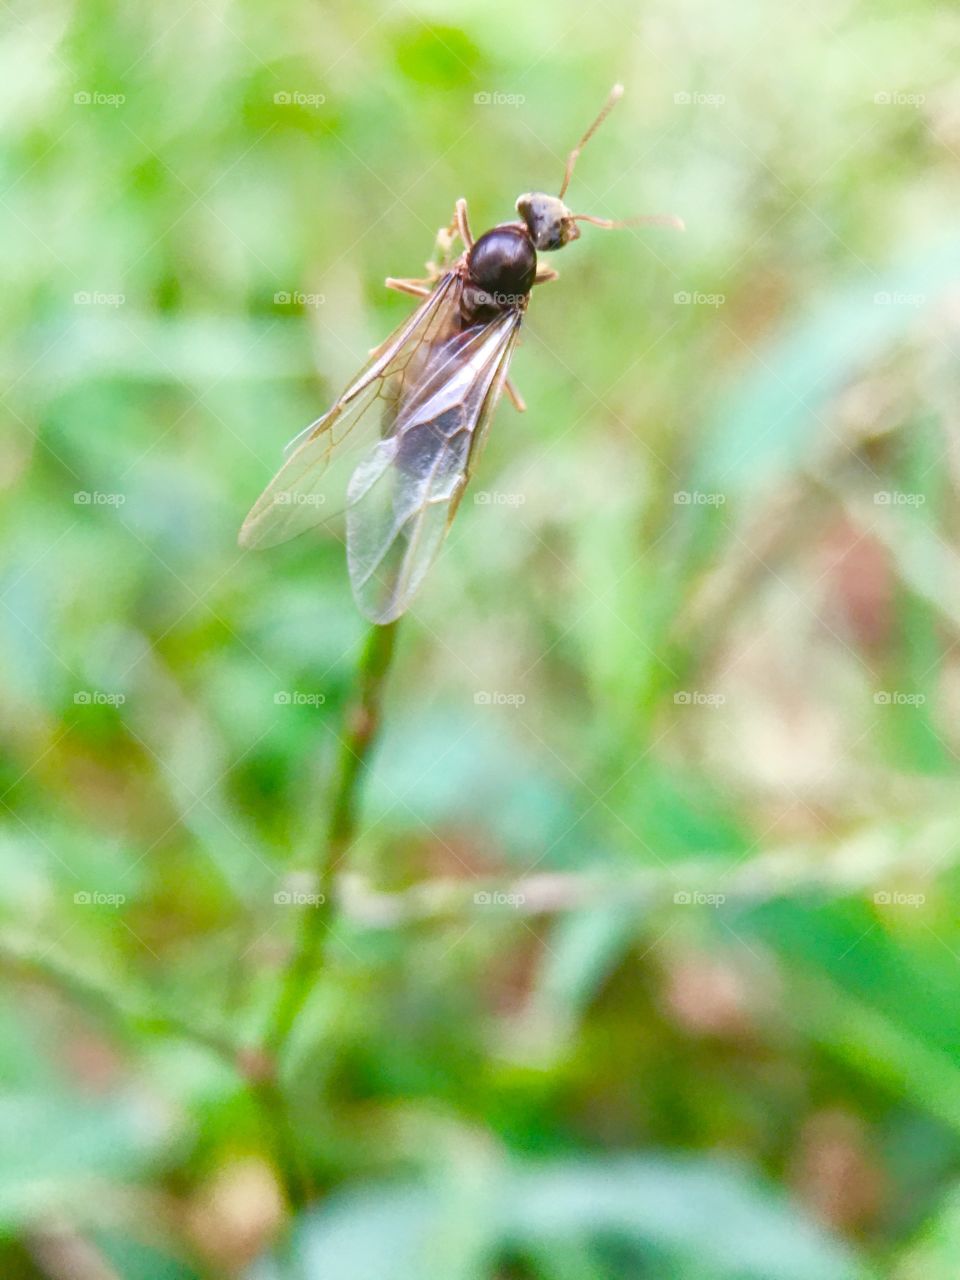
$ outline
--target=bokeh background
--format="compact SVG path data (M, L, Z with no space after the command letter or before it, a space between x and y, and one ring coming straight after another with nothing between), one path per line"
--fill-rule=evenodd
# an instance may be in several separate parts
M2 15L2 561L0 565L1 1265L10 1280L284 1280L724 1278L953 1280L960 1265L960 785L958 326L960 322L960 18L938 3L564 0L348 2L11 0ZM307 906L334 760L363 637L337 538L310 538L264 555L237 551L236 529L291 437L316 415L412 304L382 288L384 275L417 275L460 194L478 230L510 217L518 192L558 188L565 154L618 78L628 94L582 157L570 199L598 216L677 212L688 230L591 231L554 261L562 280L535 293L513 371L530 411L504 405L445 549L401 631L381 741L335 905ZM303 910L324 910L326 955L266 1105L262 1031ZM282 1150L314 1186L309 1207L293 1203Z

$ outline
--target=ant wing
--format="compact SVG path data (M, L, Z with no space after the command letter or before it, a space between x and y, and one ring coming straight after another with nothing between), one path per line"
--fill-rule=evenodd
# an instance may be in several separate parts
M407 609L441 546L477 458L503 385L520 327L522 312L518 309L465 328L431 347L420 378L399 406L391 436L380 441L358 465L349 484L347 515L347 546L350 574L356 602L366 617L381 625L394 620Z
M462 280L455 271L445 274L417 309L373 354L371 359L326 414L299 434L285 449L286 460L250 510L238 534L241 547L264 548L283 543L332 518L342 507L348 479L360 455L376 438L389 439L397 429L402 407L413 395L425 369L431 365L431 352L459 329Z

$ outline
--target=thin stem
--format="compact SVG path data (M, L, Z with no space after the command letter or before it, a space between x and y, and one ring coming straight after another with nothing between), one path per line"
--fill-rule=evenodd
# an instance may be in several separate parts
M292 1205L299 1208L309 1198L309 1178L298 1149L297 1136L278 1078L278 1059L309 992L322 955L322 942L327 928L322 911L303 911L293 956L284 976L265 1042L266 1053L245 1053L221 1035L165 1013L129 1003L50 960L20 951L0 941L0 964L56 985L70 996L123 1027L147 1027L203 1045L244 1074L267 1123ZM371 628L360 660L355 697L347 710L328 823L317 861L317 886L323 904L330 905L334 870L353 842L358 816L360 784L380 727L384 690L394 650L398 622Z
M303 1209L309 1201L311 1190L310 1180L301 1151L298 1134L288 1105L278 1081L273 1077L266 1076L252 1083L252 1092L266 1124L268 1142L272 1145L291 1209L295 1211Z
M359 664L356 695L347 711L328 822L317 862L317 889L326 908L330 907L334 870L352 845L357 825L360 785L380 728L384 693L395 644L398 621L383 626L375 625L370 630ZM281 1052L309 992L322 957L323 940L328 928L323 910L309 910L303 912L292 959L286 971L266 1039L266 1050L275 1060Z
M30 981L40 982L54 989L93 1016L111 1024L118 1033L130 1035L146 1031L156 1032L203 1046L234 1069L243 1071L243 1062L238 1047L224 1034L158 1008L150 1002L124 991L109 989L77 969L58 960L50 951L39 953L27 942L5 935L0 941L0 970Z
M0 940L0 972L31 982L42 983L96 1019L109 1025L114 1033L126 1039L148 1032L179 1039L208 1050L246 1081L264 1122L267 1140L272 1145L293 1206L304 1203L306 1182L296 1142L278 1087L262 1055L248 1053L218 1030L201 1026L157 1007L148 999L123 990L111 990L73 966L69 967L49 952L39 953L26 942L4 935Z

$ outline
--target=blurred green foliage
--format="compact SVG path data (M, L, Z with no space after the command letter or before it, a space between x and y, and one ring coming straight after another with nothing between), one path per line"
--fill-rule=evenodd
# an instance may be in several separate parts
M960 565L957 516L960 125L956 13L937 4L573 3L132 3L12 0L0 36L4 311L0 637L0 960L3 964L0 1255L4 1277L326 1277L618 1277L952 1278L957 1273L960 1149L958 813ZM258 1044L296 931L297 908L274 897L306 892L362 635L338 539L310 538L266 555L239 554L235 529L293 437L411 307L382 277L417 274L461 194L477 231L509 217L519 191L558 188L565 154L618 77L628 94L581 159L570 200L597 216L677 211L688 231L586 232L557 262L562 278L534 296L512 372L531 407L521 418L505 403L446 548L402 630L387 719L326 955L281 1069L281 1111L265 1097ZM283 1180L291 1152L318 1191L307 1215L289 1212Z

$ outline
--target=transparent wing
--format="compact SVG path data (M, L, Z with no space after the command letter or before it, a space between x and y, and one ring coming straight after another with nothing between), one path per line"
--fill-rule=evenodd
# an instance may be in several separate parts
M298 435L286 448L286 460L255 503L240 529L239 540L242 547L263 548L283 543L332 518L343 506L347 483L360 455L379 437L388 438L397 425L399 407L416 387L421 371L431 360L431 351L459 328L461 278L453 271L442 277L431 293L401 327L374 352L369 362L326 414Z
M466 329L433 346L420 380L400 407L393 435L377 443L352 476L348 490L347 541L349 567L355 598L363 614L376 623L389 623L406 610L440 548L481 447L504 382L520 326L521 312L508 312L487 324Z

